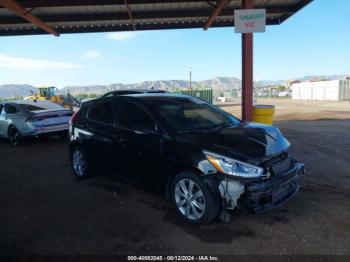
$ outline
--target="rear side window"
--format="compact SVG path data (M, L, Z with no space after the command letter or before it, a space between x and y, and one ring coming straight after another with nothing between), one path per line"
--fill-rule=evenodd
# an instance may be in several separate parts
M0 114L4 114L2 112L3 108L3 105L0 104Z
M16 107L12 105L8 104L6 104L5 107L5 113L8 114L16 114L18 111Z
M114 103L113 101L105 101L103 102L98 102L93 104L90 111L89 110L88 119L90 120L98 122L105 124L112 124L113 119Z
M118 124L123 127L130 129L136 130L138 129L155 130L155 121L146 113L144 109L133 103L129 102L122 102L120 103L119 112L119 117Z
M25 104L20 104L21 106L30 111L34 111L45 110L45 108L36 106L35 105Z
M87 115L88 110L91 108L91 104L87 104L89 105L83 105L81 109L79 111L75 117L73 122L75 123L73 124L81 125L85 122Z

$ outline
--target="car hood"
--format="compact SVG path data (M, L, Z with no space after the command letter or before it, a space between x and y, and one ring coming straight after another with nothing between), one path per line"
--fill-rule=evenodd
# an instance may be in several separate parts
M193 143L199 146L203 149L208 150L244 160L256 160L268 157L269 156L274 155L287 149L290 145L290 144L281 133L278 128L272 126L255 123L241 123L241 124L223 128L210 132L193 132L180 135L183 142Z

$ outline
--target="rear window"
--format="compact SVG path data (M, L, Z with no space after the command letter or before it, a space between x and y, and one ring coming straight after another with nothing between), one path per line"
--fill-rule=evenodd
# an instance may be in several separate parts
M91 104L86 104L88 105L83 105L82 107L77 114L74 119L74 124L78 125L82 125L85 122L88 110L91 108Z
M27 104L20 104L22 107L30 111L34 111L45 110L45 108L33 105Z
M103 101L105 102L100 102L93 104L90 111L89 110L88 119L90 120L98 122L105 124L112 124L114 107L114 101Z

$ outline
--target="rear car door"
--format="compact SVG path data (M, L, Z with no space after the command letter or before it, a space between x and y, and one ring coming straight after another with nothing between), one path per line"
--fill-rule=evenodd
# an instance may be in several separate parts
M112 153L113 148L114 138L112 134L113 121L115 113L116 107L116 102L113 100L103 100L94 102L88 112L87 116L86 127L89 133L93 134L89 136L85 146L87 150L88 154L90 158L98 167L106 170L110 170L112 161Z
M116 156L117 156L115 168L117 173L140 183L147 185L154 185L160 173L162 151L163 145L163 138L157 131L156 124L156 120L147 112L143 106L131 101L126 101L124 100L119 103L117 126L114 133L116 138L115 143Z

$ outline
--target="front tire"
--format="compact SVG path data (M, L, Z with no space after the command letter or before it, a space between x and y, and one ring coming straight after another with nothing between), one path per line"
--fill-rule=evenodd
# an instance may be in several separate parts
M73 147L70 153L70 157L72 169L75 176L81 179L91 176L92 170L91 170L86 157L84 153L80 147Z
M21 139L21 134L18 129L14 126L10 126L8 130L8 137L11 145L16 146L20 145Z
M180 216L190 223L195 224L205 224L210 222L217 217L220 209L220 202L218 198L213 195L209 188L198 175L192 172L186 171L187 172L182 172L175 176L172 182L171 189L171 193L172 199L175 204L176 209Z

